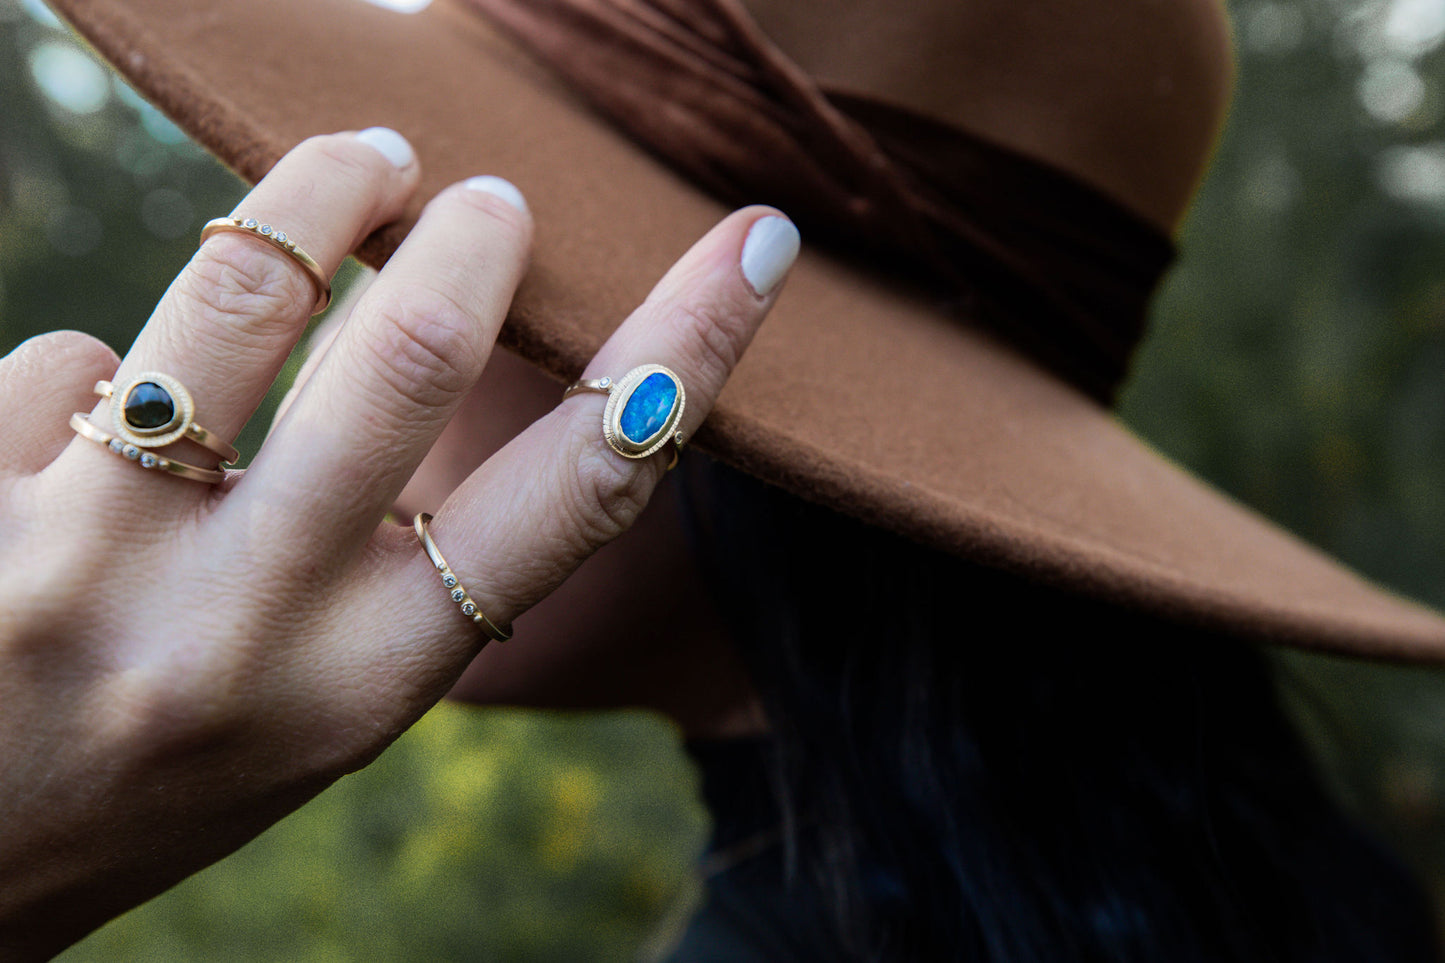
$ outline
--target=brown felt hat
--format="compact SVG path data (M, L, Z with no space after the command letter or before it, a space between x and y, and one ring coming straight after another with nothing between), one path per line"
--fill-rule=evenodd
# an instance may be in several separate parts
M945 299L910 270L870 266L800 218L806 245L781 297L696 442L754 475L921 542L1036 581L1249 639L1390 659L1445 659L1445 618L1370 583L1183 471L1119 424L1095 392L998 330L969 316L985 300ZM361 0L244 0L55 0L55 5L137 88L242 175L256 181L293 145L312 134L382 125L400 130L418 150L425 178L409 217L371 237L358 256L376 266L393 250L426 199L457 179L488 172L514 180L530 201L537 227L532 267L514 305L503 342L562 380L573 376L676 258L731 207L627 134L472 0L437 0L409 13ZM846 7L809 0L746 0L747 12L806 75L968 131L1007 150L991 157L1038 161L1079 181L1105 205L1162 232L1174 226L1208 153L1229 79L1224 27L1213 0L1088 5L1010 0L872 0ZM544 19L568 4L518 3ZM1041 200L997 191L1021 210ZM626 8L627 2L591 0L574 7Z

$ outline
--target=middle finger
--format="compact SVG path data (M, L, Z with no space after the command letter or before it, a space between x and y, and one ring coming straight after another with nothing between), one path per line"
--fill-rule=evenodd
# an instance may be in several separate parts
M513 185L497 177L481 176L446 189L430 201L412 231L366 291L271 434L241 486L237 510L250 512L255 503L277 508L271 519L288 533L287 541L300 537L326 541L342 557L367 538L480 375L528 261L532 224L524 199Z

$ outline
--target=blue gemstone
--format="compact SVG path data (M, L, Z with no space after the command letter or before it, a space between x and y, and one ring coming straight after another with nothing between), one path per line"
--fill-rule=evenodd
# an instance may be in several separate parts
M631 444L644 445L666 426L676 404L678 396L678 387L671 377L661 372L655 372L645 378L634 390L628 399L620 417L620 428L623 435Z

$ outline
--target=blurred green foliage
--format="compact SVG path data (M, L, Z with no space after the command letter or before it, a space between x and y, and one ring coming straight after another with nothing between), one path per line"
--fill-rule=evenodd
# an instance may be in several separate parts
M1121 417L1173 458L1386 584L1445 608L1445 118L1445 5L1438 0L1241 0L1232 4L1240 50L1240 87L1231 123L1181 242L1182 257L1157 301L1153 328L1121 404ZM628 960L664 943L698 897L691 867L707 825L675 733L655 718L635 713L572 717L440 707L365 772L346 779L243 851L92 936L64 959L375 959ZM0 353L39 331L68 326L93 332L122 351L191 251L201 222L234 206L244 187L109 74L96 68L35 0L0 0ZM1317 740L1341 789L1445 894L1445 682L1435 673L1282 655L1304 726ZM253 451L268 414L264 410L238 446Z
M369 769L341 782L247 848L87 939L62 960L235 960L520 960L635 960L646 940L663 940L684 920L699 893L691 873L706 826L691 777L670 729L641 714L617 713L584 720L546 714L474 711L444 706L430 714Z
M1431 0L1240 0L1230 4L1240 58L1237 94L1227 130L1181 239L1181 257L1155 304L1152 327L1119 408L1122 418L1159 448L1236 497L1386 585L1445 609L1445 80L1445 3ZM1445 680L1439 673L1282 654L1288 692L1342 792L1430 881L1445 908Z
M675 933L700 894L692 871L707 829L690 771L670 729L642 714L618 713L579 719L563 715L471 710L444 705L428 715L370 768L343 781L235 855L97 933L61 957L67 961L137 959L152 961L379 960L631 961L646 947Z

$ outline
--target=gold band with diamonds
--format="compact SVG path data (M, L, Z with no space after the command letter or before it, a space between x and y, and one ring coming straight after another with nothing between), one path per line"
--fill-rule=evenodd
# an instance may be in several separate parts
M512 637L511 626L501 627L492 622L482 611L480 607L461 584L442 555L431 535L429 526L432 516L426 512L415 516L413 526L426 554L438 572L451 600L458 605L463 615L472 620L492 640L503 643Z
M311 314L318 314L329 305L332 293L330 281L315 260L303 250L283 231L278 230L268 223L263 223L254 218L219 217L209 221L203 228L200 238L201 244L218 232L236 232L254 236L270 244L290 257L306 271L317 291L318 297Z
M105 447L116 454L133 462L142 468L165 472L190 480L211 484L222 482L227 474L223 471L207 469L177 461L128 443L122 439L100 429L90 423L85 413L72 413L69 424L76 433Z
M139 448L155 448L164 447L182 437L192 440L220 456L224 465L232 465L240 458L237 449L214 433L191 420L194 407L187 391L174 379L157 372L145 372L130 381L119 393L110 381L100 380L94 386L94 393L111 401L111 416L117 435ZM141 429L130 423L125 412L126 403L134 391L144 385L156 385L171 397L174 423L160 428Z
M567 387L562 395L564 401L579 393L599 393L609 397L603 413L603 435L609 446L620 455L632 459L646 458L672 443L672 457L667 470L676 466L684 440L682 432L678 429L685 406L685 392L680 379L674 372L662 365L650 364L634 368L617 380L608 377L578 380ZM656 383L670 400L666 413L643 420L647 428L636 438L624 428L624 422L636 392L655 379L662 379Z

